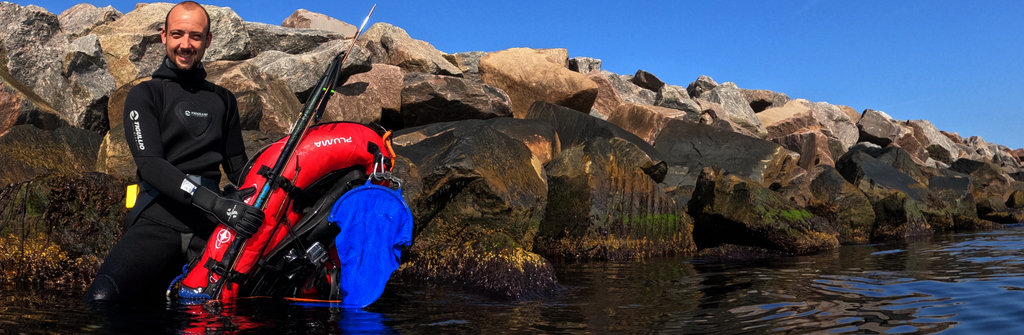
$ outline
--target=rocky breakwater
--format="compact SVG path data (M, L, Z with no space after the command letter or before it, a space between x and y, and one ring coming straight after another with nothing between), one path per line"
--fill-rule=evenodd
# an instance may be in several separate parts
M767 90L750 90L702 76L685 86L669 84L642 69L628 76L602 71L600 59L568 56L568 50L516 48L492 52L444 53L395 26L377 22L356 44L345 70L351 72L326 108L325 120L377 123L393 130L398 172L415 220L414 239L395 278L416 283L446 285L513 299L544 293L559 287L551 262L623 260L679 254L719 257L809 253L851 243L926 237L937 231L990 228L1001 222L1020 222L1024 198L1022 151L939 130L926 120L898 121L884 113L798 99ZM129 13L82 4L55 15L40 7L0 4L0 78L0 260L2 281L84 285L120 234L125 184L133 182L135 167L127 150L121 116L125 93L155 70L164 53L157 31L171 3L141 4ZM326 16L299 10L280 25L246 22L228 8L209 6L215 39L204 60L211 81L232 90L237 97L249 154L284 135L329 59L352 45L352 26Z

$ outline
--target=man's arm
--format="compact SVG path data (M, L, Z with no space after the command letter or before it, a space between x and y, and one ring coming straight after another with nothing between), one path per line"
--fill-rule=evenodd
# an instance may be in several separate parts
M159 97L153 86L146 82L138 85L131 89L125 100L123 117L127 142L137 166L141 178L169 198L184 204L191 204L190 193L182 188L189 188L182 183L187 179L186 174L174 166L166 159L162 141L162 135L160 125L160 117L161 107L158 103Z
M243 139L239 112L237 106L237 102L233 94L224 89L227 94L223 94L228 101L227 117L225 123L224 138L225 138L224 159L222 165L230 181L236 185L240 182L242 169L248 161L248 157L245 151L245 145Z

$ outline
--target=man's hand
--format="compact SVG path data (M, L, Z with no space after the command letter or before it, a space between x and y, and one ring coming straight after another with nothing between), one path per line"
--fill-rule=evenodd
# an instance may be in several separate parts
M239 237L247 239L256 233L264 220L265 216L263 212L257 208L246 204L240 200L219 196L212 191L202 187L197 187L192 198L192 204L215 216L221 222L231 227L236 232Z

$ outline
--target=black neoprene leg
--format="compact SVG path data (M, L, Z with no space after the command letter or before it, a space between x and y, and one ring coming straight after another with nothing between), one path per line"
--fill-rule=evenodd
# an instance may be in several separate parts
M85 296L84 301L114 301L130 299L162 299L171 280L181 272L181 267L187 262L182 252L182 235L177 231L141 217L124 235L110 251Z

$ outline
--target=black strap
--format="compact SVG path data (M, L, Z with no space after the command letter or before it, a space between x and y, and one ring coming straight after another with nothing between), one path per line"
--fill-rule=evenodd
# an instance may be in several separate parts
M227 280L234 283L244 283L244 279L248 278L249 275L235 271L228 271L227 267L222 263L212 258L208 258L203 267L206 268L211 272L221 277L220 281L221 280Z
M301 195L304 190L302 188L298 187L293 184L286 178L278 176L275 180L275 185L285 191L289 198L294 199ZM262 165L257 172L257 174L266 178L269 179L272 171L267 165Z

